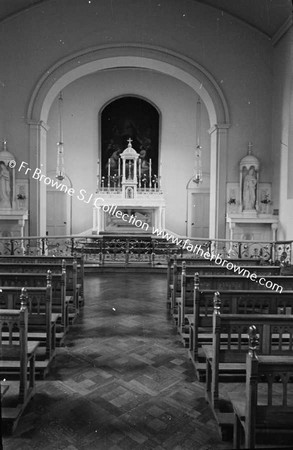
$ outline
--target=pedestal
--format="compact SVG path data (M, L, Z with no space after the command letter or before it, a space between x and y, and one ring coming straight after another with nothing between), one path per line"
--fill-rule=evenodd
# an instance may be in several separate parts
M0 212L0 237L23 237L27 232L26 228L28 219L28 210L8 210L2 209Z
M268 241L275 241L277 238L278 221L278 216L269 215L265 214L255 214L254 215L238 214L232 214L227 216L227 222L229 226L229 239L234 240L245 240Z

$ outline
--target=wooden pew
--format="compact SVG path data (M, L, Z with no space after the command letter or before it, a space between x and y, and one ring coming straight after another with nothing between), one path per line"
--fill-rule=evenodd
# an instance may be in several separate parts
M204 275L199 275L200 290L205 292L210 291L227 291L231 290L235 291L258 290L262 290L269 291L264 285L245 277L237 275ZM194 280L195 274L191 275L187 275L183 269L181 280L181 296L176 299L176 313L175 318L178 318L178 306L181 310L181 317L183 318L185 314L185 308L193 308L194 302ZM275 286L275 290L270 290L274 292L278 293L282 290L293 290L293 277L283 276L271 275L266 279L271 282L271 284ZM263 273L259 274L255 274L259 277L263 277Z
M221 312L228 314L293 314L293 291L284 291L281 295L269 290L243 291L222 291L221 294L217 292L215 293L211 290L202 292L199 288L199 277L195 275L194 301L194 305L192 309L192 314L187 315L189 322L189 334L188 338L189 348L189 355L195 367L199 380L204 381L206 369L205 360L201 347L204 344L210 344L212 340L213 311L215 302L221 305ZM183 333L183 337L187 342L187 337Z
M245 374L246 364L245 366L246 355L248 348L248 331L249 327L252 323L256 326L259 338L259 345L260 353L266 355L282 355L293 356L293 315L249 314L220 314L220 304L217 299L214 309L213 318L213 340L212 345L204 345L203 348L206 358L206 397L212 408L220 427L230 426L232 422L231 414L227 414L226 410L221 407L222 401L219 391L219 385L220 381L236 381L236 379L242 380Z
M227 291L231 290L235 291L258 290L263 290L270 291L264 285L243 276L235 275L200 275L200 291ZM187 275L183 270L181 278L181 297L176 299L176 313L174 316L175 320L178 320L178 308L181 309L178 326L182 326L185 315L185 309L188 307L193 309L194 299L194 278L195 274L191 275ZM283 290L293 290L293 276L282 276L272 275L266 280L270 282L272 287L274 286L273 292L279 293ZM261 281L262 275L260 275L259 281Z
M52 287L52 312L61 314L60 333L66 333L69 325L69 314L68 299L66 299L66 276L65 269L64 267L61 274L53 274L53 276L49 270L50 276L50 283ZM46 287L47 283L47 277L48 273L34 273L36 272L24 273L19 272L11 273L0 272L0 286L4 287L17 287L21 288L24 287L29 288L36 287L34 288Z
M249 351L246 357L246 385L245 396L242 391L235 393L229 395L232 403L234 414L234 429L233 448L239 449L242 442L242 436L244 433L244 448L249 449L254 449L257 442L263 445L271 444L280 446L289 445L293 449L293 385L292 381L293 375L293 356L283 355L274 356L257 354L258 339L255 326L249 327Z
M248 266L244 269L246 271L244 276L227 269L220 274L215 268L213 273L206 273L200 274L201 289L204 290L212 289L215 291L234 289L242 290L253 289L265 289L265 286L259 283L259 281L264 282L261 278L263 278L275 285L275 290L280 286L279 291L283 286L283 289L293 289L293 276L284 276L273 274L276 269L272 266L264 266L248 267ZM184 304L188 302L192 306L193 292L193 281L195 272L189 274L185 272L187 269L184 264L180 276L181 280L180 287L178 282L175 277L172 287L173 287L171 298L171 312L176 318L177 308L177 302L182 300L183 295L185 296L185 300ZM257 281L252 281L249 276L249 274L254 276L257 280Z
M185 273L193 275L196 272L200 274L233 274L235 273L227 268L227 267L216 264L214 261L210 261L203 258L186 258L174 256L168 259L167 272L167 299L170 299L173 291L173 288L178 293L177 297L180 297L180 278L183 268L185 268ZM248 269L253 273L257 273L265 275L281 275L281 267L279 266L266 265L260 264L260 259L229 259L228 261L241 267L244 267Z
M77 311L84 303L84 259L82 256L72 257L64 256L60 257L46 256L20 256L17 255L13 256L0 256L0 272L11 271L16 271L27 272L34 271L45 272L50 269L53 274L61 274L64 263L66 267L66 277L67 295L73 297L72 302Z
M22 413L35 392L35 356L39 342L32 341L28 341L27 337L28 331L28 311L26 307L22 306L20 310L6 310L0 309L0 329L1 333L0 348L0 377L9 380L9 390L3 399L2 404L2 421L9 431L13 431ZM15 371L15 369L18 371L16 381L13 381L15 374L11 374L11 370ZM8 340L2 339L3 333L8 334ZM15 340L15 333L19 338Z
M43 372L47 367L54 355L56 344L56 324L60 314L52 314L52 288L50 282L50 278L48 273L47 283L46 287L35 288L5 287L0 286L0 309L19 309L23 305L27 307L28 311L28 339L41 342L37 354L37 366L38 370ZM38 365L39 361L43 362Z

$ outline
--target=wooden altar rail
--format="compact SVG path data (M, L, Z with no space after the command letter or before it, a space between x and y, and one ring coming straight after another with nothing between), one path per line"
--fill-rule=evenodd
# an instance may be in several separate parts
M197 258L205 258L202 253L218 254L227 259L236 259L259 258L270 263L288 265L293 264L293 241L241 241L222 239L207 239L173 235L169 231L169 240L165 239L154 234L146 235L102 235L43 236L9 237L0 237L0 255L65 256L85 255L85 262L92 261L101 265L109 263L129 264L139 262L153 266L161 264L166 265L169 259L175 254L180 257Z

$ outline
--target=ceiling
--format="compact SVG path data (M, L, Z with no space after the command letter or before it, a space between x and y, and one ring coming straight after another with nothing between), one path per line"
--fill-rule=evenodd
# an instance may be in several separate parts
M257 29L270 38L272 38L280 29L285 22L291 17L292 11L292 0L192 0L200 3L205 4L212 8L216 8L220 13L227 13L245 22L251 26ZM21 11L26 10L35 5L56 0L0 0L0 21L5 19L12 15ZM180 3L182 0L178 0Z

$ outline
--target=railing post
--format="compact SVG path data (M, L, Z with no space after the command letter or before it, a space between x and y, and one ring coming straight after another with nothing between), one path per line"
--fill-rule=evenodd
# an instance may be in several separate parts
M41 238L41 245L42 251L42 255L46 255L45 254L46 245L45 247L46 238L42 237L44 238Z
M73 236L71 239L71 256L75 256L74 252L75 248L74 241L75 243Z

